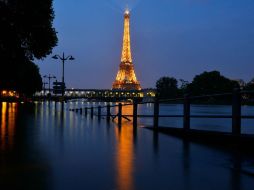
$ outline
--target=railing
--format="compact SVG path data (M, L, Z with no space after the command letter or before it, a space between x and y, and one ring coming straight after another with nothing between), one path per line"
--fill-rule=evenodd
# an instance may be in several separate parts
M117 105L110 106L109 103L107 106L89 107L82 108L76 109L69 109L72 111L80 112L81 115L84 109L86 118L88 116L88 112L90 109L90 117L93 118L95 114L95 110L97 110L97 116L99 120L104 116L109 123L111 117L113 121L116 118L118 118L118 126L122 126L122 118L126 119L126 120L130 121L129 117L133 117L133 127L138 127L137 118L153 118L153 125L154 129L158 129L159 125L159 118L183 118L183 128L186 132L190 130L190 122L191 118L216 118L218 119L223 118L227 118L232 119L232 135L241 135L241 119L254 119L254 116L246 115L242 115L241 110L241 102L242 94L254 94L254 91L241 91L237 89L232 93L215 94L209 95L191 97L186 94L183 98L171 99L166 99L160 100L156 97L154 102L138 102L135 98L132 103L124 104L120 103ZM195 100L199 100L204 98L219 97L223 96L231 96L232 100L232 115L191 115L191 101ZM176 102L183 101L183 115L160 115L159 110L161 102L162 103ZM138 105L146 104L149 103L155 104L154 105L153 115L138 115ZM133 115L122 115L122 106L133 106ZM110 110L115 107L119 108L118 109L118 114L112 115ZM106 109L106 115L102 115L102 109Z

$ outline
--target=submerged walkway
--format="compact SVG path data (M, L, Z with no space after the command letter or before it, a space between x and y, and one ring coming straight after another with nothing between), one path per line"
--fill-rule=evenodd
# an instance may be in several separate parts
M147 129L153 130L155 133L158 132L177 137L187 140L191 142L197 142L195 143L205 144L210 146L214 146L218 148L237 151L242 154L249 154L254 156L254 149L253 151L254 143L254 135L248 134L243 134L239 136L232 135L232 133L226 132L207 131L194 129L191 129L187 131L185 129L168 127L159 127L155 131L154 127L147 127ZM253 175L254 177L254 172Z
M25 108L21 105L2 105L1 121L0 182L2 189L44 189L63 190L67 189L130 190L152 190L156 189L161 190L175 189L184 190L208 189L239 190L252 190L254 186L254 179L251 174L254 170L254 158L247 155L240 155L234 152L229 152L195 143L159 133L154 133L139 126L135 131L130 122L124 120L120 129L117 124L111 122L107 124L104 119L98 120L68 111L60 112L60 105L53 103L38 103L33 107Z

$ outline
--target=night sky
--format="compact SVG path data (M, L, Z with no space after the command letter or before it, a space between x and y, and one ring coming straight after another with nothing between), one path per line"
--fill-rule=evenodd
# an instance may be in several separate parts
M195 75L206 71L217 70L227 77L234 79L242 79L248 81L254 78L254 0L248 0L135 0L129 0L131 11L131 38L133 58L137 77L143 88L154 87L157 80L162 76L170 76L180 79L191 81ZM54 26L58 33L59 42L57 47L53 49L53 54L61 54L63 51L74 56L77 60L66 62L65 80L68 88L77 88L110 89L116 75L120 61L123 30L123 8L128 0L54 0L55 15ZM50 56L42 61L37 61L42 75L53 74L61 81L61 61L52 59Z

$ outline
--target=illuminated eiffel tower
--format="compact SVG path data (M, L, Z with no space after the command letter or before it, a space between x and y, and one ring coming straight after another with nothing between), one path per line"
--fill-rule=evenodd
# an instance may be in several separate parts
M132 62L131 48L130 41L130 14L128 10L126 10L124 16L124 29L123 44L121 60L120 66L115 81L113 82L112 89L115 90L141 90L141 86L139 81L137 80L134 69L134 66Z

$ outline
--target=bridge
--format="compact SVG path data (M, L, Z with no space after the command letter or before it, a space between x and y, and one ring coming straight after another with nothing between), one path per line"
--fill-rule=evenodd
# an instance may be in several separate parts
M121 90L101 89L66 89L64 94L64 98L69 99L79 99L83 98L87 99L91 99L112 100L124 100L137 98L138 99L144 99L149 100L154 98L157 90L153 89L133 90ZM42 98L47 97L58 98L62 96L60 95L54 94L54 90L52 89L45 89L41 91L36 93L35 93L34 97L37 98Z

